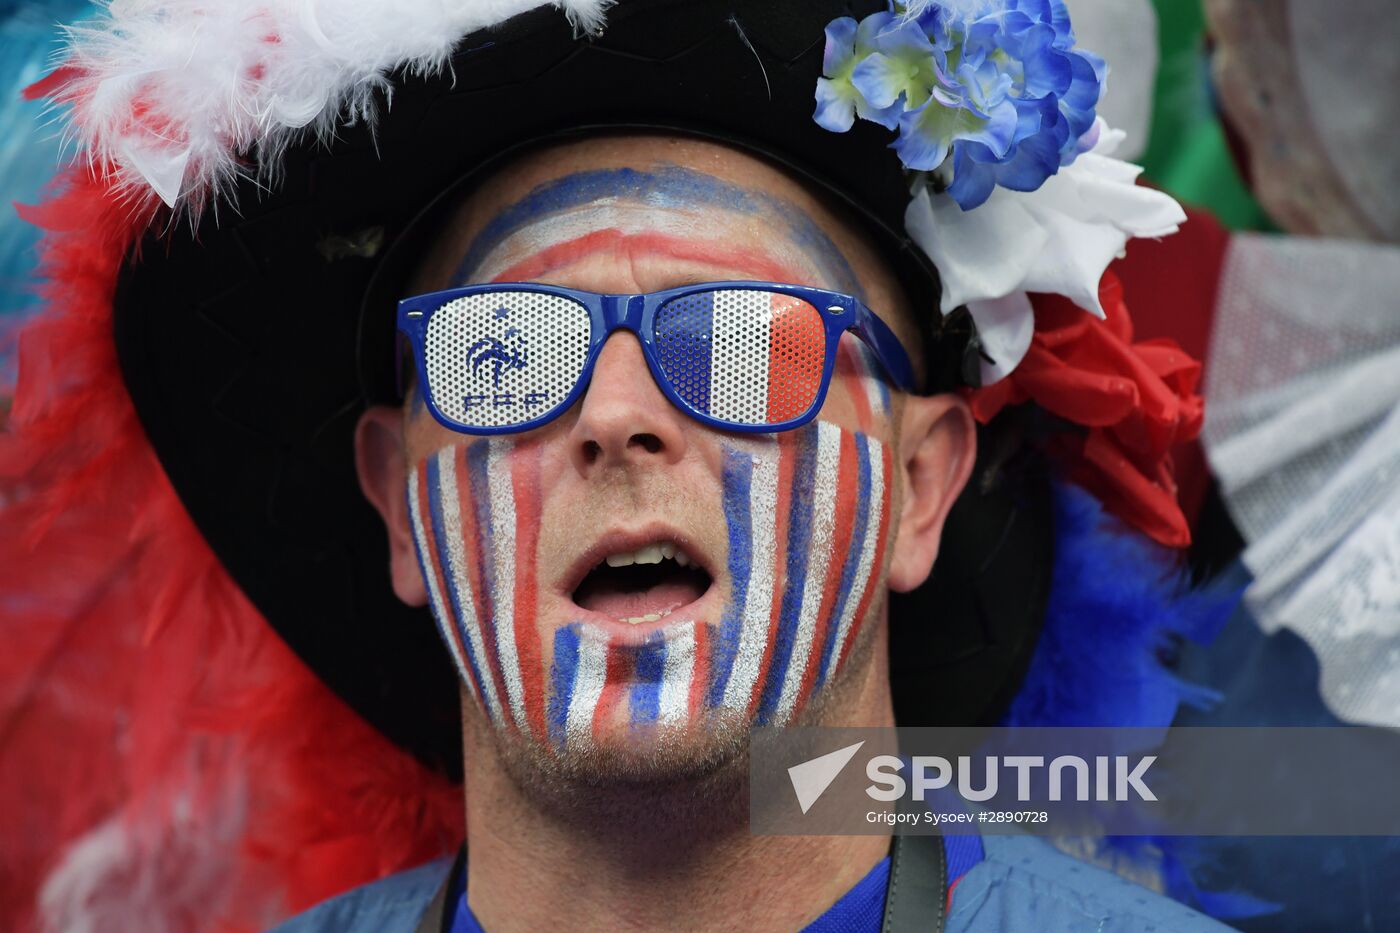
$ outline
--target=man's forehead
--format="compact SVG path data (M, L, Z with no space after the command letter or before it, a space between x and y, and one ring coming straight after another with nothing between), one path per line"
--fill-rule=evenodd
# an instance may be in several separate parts
M915 329L907 316L901 291L888 267L872 252L864 228L842 216L808 185L757 155L714 141L684 136L606 134L549 145L524 152L471 189L445 224L416 280L417 292L463 284L476 273L486 255L525 221L546 226L565 214L593 205L612 203L708 212L725 224L760 224L776 239L789 239L831 271L823 285L862 296L915 347Z

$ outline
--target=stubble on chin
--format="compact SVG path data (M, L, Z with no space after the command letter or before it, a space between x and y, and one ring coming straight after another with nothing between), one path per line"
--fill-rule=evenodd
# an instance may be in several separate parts
M632 726L601 742L575 743L557 747L520 733L495 729L470 699L463 706L468 748L495 759L484 766L498 769L527 806L558 821L597 832L629 834L632 830L656 833L659 821L685 836L746 831L748 815L749 743L753 717L730 710L713 710L683 726ZM885 659L873 657L878 625L863 625L845 663L789 724L793 727L866 724L849 716L870 685L871 664Z

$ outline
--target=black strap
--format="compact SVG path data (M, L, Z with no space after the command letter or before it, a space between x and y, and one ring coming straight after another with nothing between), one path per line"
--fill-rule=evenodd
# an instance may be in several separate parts
M890 875L886 894L882 933L943 933L946 917L947 865L943 838L937 835L893 836ZM453 915L448 899L455 880L465 868L465 848L463 848L417 925L415 933L450 933Z
M426 908L415 929L415 933L450 933L455 912L455 905L448 903L456 879L464 873L466 862L466 850L464 845L459 851L450 870L431 901Z
M890 875L886 896L882 933L942 933L945 926L948 877L944 842L941 835L894 836L892 841Z

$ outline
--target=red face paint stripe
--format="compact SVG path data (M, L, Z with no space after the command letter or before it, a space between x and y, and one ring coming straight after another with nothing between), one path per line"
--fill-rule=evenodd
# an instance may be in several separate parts
M429 496L435 494L429 483L427 459L423 459L416 468L418 487L418 500L419 520L429 542L424 556L427 560L428 571L434 578L431 583L439 594L443 594L442 610L449 617L446 621L454 651L463 662L467 680L481 709L487 709L481 685L476 682L470 665L465 663L468 656L462 640L463 621L456 617L448 592L444 568L440 564L441 555L438 548L430 544L434 539L434 527Z
M783 599L787 583L786 573L788 528L791 516L791 490L797 454L797 436L805 432L795 431L779 435L778 493L775 512L773 581L769 624L763 656L751 693L748 714L751 718L756 712L773 658Z
M538 545L541 515L539 474L541 452L538 444L517 444L510 458L516 519L515 634L527 722L533 734L542 737L547 735L544 692L544 665L536 620L537 614L536 589Z
M492 282L519 282L532 281L594 253L620 250L633 259L652 256L690 261L743 270L752 278L781 282L801 280L799 276L788 266L769 256L758 254L749 249L737 249L721 243L656 233L626 234L615 228L608 228L547 247L527 258L513 264L492 278Z
M609 643L606 649L606 664L603 689L595 707L591 725L594 738L603 738L611 727L618 710L627 699L627 689L633 678L632 654L622 647Z
M866 615L875 592L875 584L882 569L886 543L891 534L890 524L892 493L892 455L889 445L882 444L882 496L879 504L880 514L879 535L861 601L854 616L850 632L846 638L836 665L843 664L864 624Z
M853 338L843 338L838 347L837 371L841 376L845 387L854 404L859 430L863 433L870 434L873 416L863 379L863 367L852 344Z
M490 617L492 607L485 589L482 568L481 534L478 522L477 507L470 478L471 462L467 456L468 448L453 452L458 472L457 493L466 572L468 579L469 597L475 610L485 655L483 661L486 671L481 676L491 676L495 695L503 706L507 703L505 683ZM505 708L503 722L510 723L509 711Z
M793 716L800 712L814 689L816 677L821 667L822 646L826 641L828 629L838 623L832 616L836 606L845 557L851 548L857 501L858 454L854 434L842 430L837 480L837 491L831 555L826 570L820 607L812 639L813 647L809 655L793 708Z
M708 685L709 655L709 627L697 621L693 624L694 636L694 659L688 703L689 718L693 721L700 716L703 706Z

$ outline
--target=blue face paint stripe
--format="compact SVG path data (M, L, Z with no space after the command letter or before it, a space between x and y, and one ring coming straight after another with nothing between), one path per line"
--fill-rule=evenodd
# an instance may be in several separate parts
M484 695L481 667L472 652L470 639L463 623L462 598L449 560L442 509L440 474L437 457L431 455L426 462L426 489L421 491L428 499L433 540L442 569L447 590L453 618L447 621L456 631L464 649L478 694ZM430 580L431 568L423 567L424 581Z
M484 642L489 652L495 652L498 645L494 601L496 589L494 555L494 534L489 483L489 468L490 440L479 440L466 446L463 456L476 515L479 544L477 548L479 575L481 582L481 624ZM508 636L515 637L512 631Z
M799 431L797 460L794 468L786 558L786 572L778 628L773 648L772 661L768 670L759 706L757 721L761 726L770 720L780 698L787 668L790 661L800 618L809 558L809 542L812 514L818 431L815 423Z
M654 722L659 714L661 685L668 646L662 633L656 633L644 644L636 649L633 661L633 674L634 680L629 697L631 721L635 723Z
M729 183L710 175L674 165L665 165L652 172L629 168L605 169L573 173L534 188L524 197L495 216L472 241L453 278L456 283L466 283L492 251L512 233L544 217L587 205L602 199L628 198L651 206L680 210L713 207L751 215L762 214L780 219L788 229L795 244L818 261L822 269L832 275L837 289L865 300L860 284L844 254L806 212L786 200Z
M558 629L555 634L550 677L551 688L549 694L547 711L548 727L552 741L557 745L562 744L566 736L566 728L569 709L573 694L578 665L580 640L578 623L572 623Z
M869 440L865 434L857 432L854 436L856 448L857 472L857 499L853 532L848 554L841 573L839 595L826 631L817 681L819 687L825 683L829 674L840 620L843 616L850 596L852 584L859 565L870 516L870 470L868 458Z
M722 702L739 646L744 617L752 560L752 536L750 504L753 461L749 456L736 449L726 449L722 477L724 513L728 530L728 550L727 567L732 583L731 598L717 635L711 643L711 665L706 703L709 708L718 707Z

